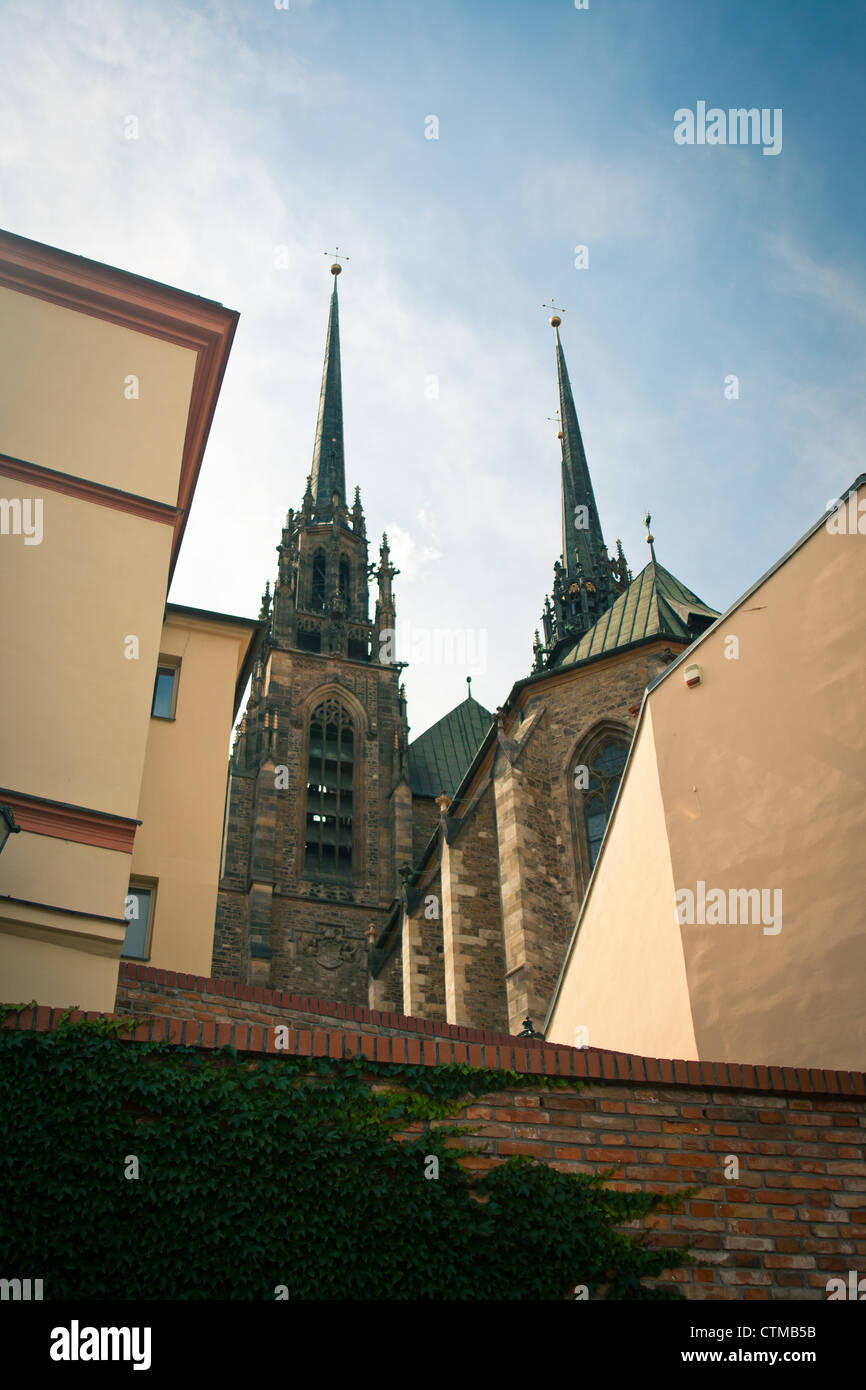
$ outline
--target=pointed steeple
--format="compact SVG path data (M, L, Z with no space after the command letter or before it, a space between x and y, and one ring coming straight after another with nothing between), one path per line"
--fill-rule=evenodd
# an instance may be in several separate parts
M554 330L559 395L558 432L561 450L562 553L554 565L553 603L547 598L543 615L544 647L537 643L533 648L535 667L542 661L548 666L556 664L564 643L579 639L609 608L630 578L619 541L616 560L610 560L604 540L559 332L561 314L552 303L543 307L554 309L549 321Z
M345 504L345 475L337 278L341 272L341 266L336 262L331 268L334 282L330 306L312 469L312 489L314 513L317 520L329 518L333 510L333 494L337 492L341 503Z
M559 334L560 317L554 314L550 321L555 333L557 371L560 403L562 467L562 529L565 576L570 581L581 577L596 582L607 574L607 552L602 532L563 350Z

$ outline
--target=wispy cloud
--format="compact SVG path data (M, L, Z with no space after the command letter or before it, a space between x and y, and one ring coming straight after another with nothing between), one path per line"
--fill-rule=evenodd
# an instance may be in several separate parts
M818 302L824 310L852 319L862 325L866 325L866 286L862 274L837 264L819 261L787 230L778 230L767 236L767 246L775 262L773 284L781 293Z

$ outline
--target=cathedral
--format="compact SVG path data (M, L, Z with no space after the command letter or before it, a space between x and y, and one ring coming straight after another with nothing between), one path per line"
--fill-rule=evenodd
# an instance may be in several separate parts
M657 561L651 534L649 563L633 577L619 542L611 558L602 532L555 313L551 316L558 382L561 459L562 546L533 646L532 663L493 715L470 696L410 743L406 699L393 641L395 625L394 568L385 534L371 563L359 488L348 502L344 459L338 295L339 264L335 262L312 468L300 508L285 517L273 594L266 584L261 613L267 629L230 759L223 857L212 963L213 976L420 1017L514 1034L538 1025L546 1014L617 791L644 689L719 616ZM370 620L371 581L375 581L375 616Z

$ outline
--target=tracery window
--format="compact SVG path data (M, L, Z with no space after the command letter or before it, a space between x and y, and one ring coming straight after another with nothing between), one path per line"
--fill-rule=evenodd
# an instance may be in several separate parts
M338 700L329 698L316 707L311 716L309 729L305 858L305 872L346 878L351 875L353 838L353 794L355 747L353 720Z
M583 740L573 757L569 773L569 792L577 885L580 898L584 894L597 859L630 747L632 731L613 720L604 720L593 728Z
M587 765L589 773L587 789L583 792L583 815L586 834L590 868L594 867L623 771L629 747L611 738L591 754Z
M348 605L350 594L350 565L348 560L345 556L341 556L339 563L339 591L342 596Z

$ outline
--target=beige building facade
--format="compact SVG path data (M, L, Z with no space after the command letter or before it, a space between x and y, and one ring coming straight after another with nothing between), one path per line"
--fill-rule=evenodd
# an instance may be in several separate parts
M224 796L223 754L229 736L236 685L257 625L211 615L199 620L165 603L238 315L218 304L4 232L0 245L0 561L4 590L0 640L5 659L4 712L0 727L0 802L10 808L21 833L11 835L0 856L0 993L5 1000L109 1010L114 1003L119 958L132 925L126 918L131 869L155 877L167 869L167 835L183 831L174 853L200 879L215 882ZM167 731L152 718L158 663L181 647L189 650L189 697L180 698L179 711L203 697L207 669L217 682L213 710L198 719L177 716L174 754L166 756ZM207 924L203 888L194 912L167 872L163 899L181 922L182 959L207 969L213 919ZM160 960L169 958L172 929L169 911L154 940ZM220 737L223 745L207 777L192 742L215 750ZM182 777L193 766L204 780L197 800ZM184 798L188 823L181 826L175 807Z
M866 1063L866 913L864 909L866 822L866 734L863 721L866 614L859 600L866 572L866 477L859 477L838 505L653 683L643 703L624 776L544 1028L548 1040L653 1055L795 1066L862 1069Z
M129 926L124 955L157 967L199 975L209 974L223 831L226 788L225 759L231 729L252 670L261 624L250 620L171 604L166 607L159 652L155 698L149 725L138 812L140 823L133 848L127 908Z

